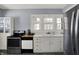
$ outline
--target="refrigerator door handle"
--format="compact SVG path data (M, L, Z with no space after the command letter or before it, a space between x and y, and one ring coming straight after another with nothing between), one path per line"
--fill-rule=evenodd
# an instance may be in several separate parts
M74 32L73 34L73 32L74 28L73 30L74 26L74 16L75 12L72 12L71 24L71 29L70 27L71 33L70 31L71 37L71 44L72 54L74 54L74 48L73 37Z
M79 14L79 10L77 10L76 18L75 25L75 44L76 50L76 54L79 54L78 47L78 27L79 19L78 18Z

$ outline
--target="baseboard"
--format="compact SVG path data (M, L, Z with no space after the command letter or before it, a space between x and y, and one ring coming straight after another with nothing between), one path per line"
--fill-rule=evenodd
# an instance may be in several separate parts
M7 50L0 49L0 55L2 55L7 54Z
M21 49L21 53L33 53L33 49Z

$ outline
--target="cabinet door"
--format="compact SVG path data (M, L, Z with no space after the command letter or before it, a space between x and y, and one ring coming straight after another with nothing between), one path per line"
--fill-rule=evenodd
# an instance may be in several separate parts
M63 52L63 38L61 37L37 37L39 38L34 38L34 52L37 53L47 53L52 52L50 53L55 52Z
M60 40L61 40L60 45L61 49L60 47L60 52L64 52L63 40L63 36Z
M39 40L41 40L40 43L41 41L40 46L42 48L40 48L42 52L45 52L46 53L50 51L49 45L49 41L48 37L44 37Z
M49 48L49 40L46 38L41 37L39 38L35 38L34 41L34 52L37 53L44 53L45 51L45 53L50 51Z
M0 49L2 49L2 34L0 32Z
M50 48L51 50L49 51L54 52L60 52L60 39L58 39L54 37L50 39Z
M7 50L7 36L9 36L9 33L0 33L0 49Z
M4 33L0 33L0 49L5 49L3 50L7 49L7 38Z
M41 49L40 44L40 38L34 38L34 53L38 53L41 52L40 47Z

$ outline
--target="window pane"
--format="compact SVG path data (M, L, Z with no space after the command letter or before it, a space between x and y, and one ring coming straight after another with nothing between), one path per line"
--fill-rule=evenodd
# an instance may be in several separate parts
M61 30L61 24L57 24L57 29L60 30Z
M51 23L50 27L51 31L53 29L53 25Z
M50 25L46 24L44 26L45 31L46 30L50 29L49 28L48 26Z
M35 30L39 30L40 28L40 24L34 24L34 28Z
M4 30L4 22L3 18L0 18L0 32L2 33Z
M7 18L5 21L5 27L8 28L10 27L10 19Z
M45 30L52 30L53 28L53 24L45 24L44 27Z
M53 22L53 19L51 18L49 18L49 22Z
M44 18L44 22L53 22L53 18Z
M61 23L61 18L57 18L57 23Z
M40 20L40 18L36 18L36 20L34 21L39 22Z

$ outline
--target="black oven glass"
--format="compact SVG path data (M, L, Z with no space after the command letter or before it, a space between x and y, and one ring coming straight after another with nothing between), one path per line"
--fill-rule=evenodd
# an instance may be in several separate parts
M21 43L20 40L21 39L8 39L8 47L19 47Z

